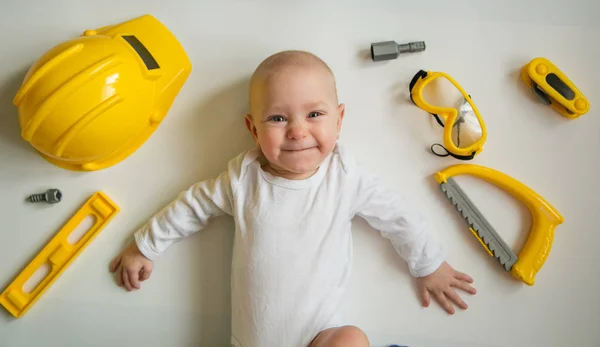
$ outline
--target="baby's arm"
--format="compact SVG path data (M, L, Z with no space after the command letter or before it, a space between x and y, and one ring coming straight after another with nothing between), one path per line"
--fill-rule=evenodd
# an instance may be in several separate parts
M423 216L415 211L402 197L387 188L373 175L358 168L355 213L362 217L374 228L380 231L385 238L389 239L397 252L408 264L411 274L417 278L417 283L421 300L424 306L429 306L431 294L448 313L454 313L454 309L450 302L451 301L464 310L468 307L453 289L458 288L474 294L476 290L467 283L472 283L472 279L468 275L458 272L444 261L444 252L441 244L427 229L427 224Z
M140 282L148 279L152 271L152 261L161 254L171 245L189 235L205 228L212 218L222 215L232 213L232 196L230 180L228 172L224 172L218 178L197 183L181 194L152 218L140 229L134 235L134 241L118 256L111 263L110 270L116 274L117 283L129 290L140 288Z

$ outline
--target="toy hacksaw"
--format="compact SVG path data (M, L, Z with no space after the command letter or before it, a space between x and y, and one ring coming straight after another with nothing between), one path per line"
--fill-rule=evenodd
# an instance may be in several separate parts
M466 220L471 231L488 253L496 258L506 271L510 271L513 276L530 286L534 284L535 276L545 262L550 252L553 241L555 227L565 221L560 213L555 209L543 198L524 184L498 171L486 167L468 164L450 166L434 175L442 190ZM527 206L532 215L532 226L527 240L518 256L511 249L477 208L452 177L463 174L468 174L484 180L512 194Z
M6 308L14 317L18 318L24 315L39 298L107 224L121 209L103 193L97 192L85 203L54 237L5 290L0 296L0 304ZM49 272L30 293L24 290L24 285L40 268L47 264L50 268ZM90 229L74 243L69 242L69 237L80 224L90 216L95 220Z

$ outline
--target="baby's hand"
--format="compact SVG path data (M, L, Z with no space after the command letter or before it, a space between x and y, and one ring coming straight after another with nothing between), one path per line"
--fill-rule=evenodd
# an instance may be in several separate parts
M116 278L119 286L124 286L129 291L136 289L140 289L140 282L147 280L151 275L153 263L141 253L134 242L121 252L122 253L113 260L110 266L110 271L114 273L116 272Z
M440 305L450 314L454 314L454 308L449 301L449 299L462 309L467 309L467 304L459 297L454 288L459 288L471 294L475 294L476 290L467 283L473 283L473 279L469 276L454 270L448 263L443 262L441 266L433 273L425 277L417 278L417 283L421 299L424 306L428 308L430 301L430 294L433 295Z

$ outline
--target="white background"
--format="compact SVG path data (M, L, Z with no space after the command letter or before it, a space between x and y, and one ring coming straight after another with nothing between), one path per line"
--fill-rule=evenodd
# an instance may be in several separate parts
M15 319L0 308L0 346L228 346L230 322L229 281L233 223L229 218L220 219L207 229L174 246L156 262L152 277L139 292L129 293L116 286L107 266L136 229L187 186L220 173L232 157L253 144L242 123L247 104L246 82L256 65L267 56L281 49L310 49L329 63L337 76L340 98L348 107L341 141L394 189L400 190L429 216L433 230L447 244L449 264L474 277L478 295L464 296L471 308L449 317L439 306L421 308L405 264L386 241L360 219L354 224L355 263L343 310L349 322L366 330L374 347L393 343L420 346L600 346L600 264L598 217L600 202L599 170L600 120L597 110L600 100L600 34L598 1L374 1L329 3L280 1L81 1L2 1L0 7L0 285L4 289L90 195L101 189L123 209L22 319ZM122 163L100 172L80 173L60 169L42 160L22 138L12 100L29 66L50 47L94 28L123 21L147 13L153 14L175 33L191 57L193 72L162 125L142 148ZM427 114L407 101L408 82L419 69L448 72L473 96L490 131L485 150L472 162L495 168L523 182L542 195L562 213L566 222L557 228L553 248L533 287L517 282L483 251L433 180L432 174L458 161L434 156L427 151L431 144L441 140L441 130ZM568 120L538 102L519 79L519 68L538 55L549 58L575 82L593 104L589 113L577 120ZM532 222L526 208L498 188L464 176L458 180L507 242L519 252ZM426 40L427 51L383 63L372 63L366 54L371 42ZM53 187L62 189L65 199L58 205L26 204L25 196Z

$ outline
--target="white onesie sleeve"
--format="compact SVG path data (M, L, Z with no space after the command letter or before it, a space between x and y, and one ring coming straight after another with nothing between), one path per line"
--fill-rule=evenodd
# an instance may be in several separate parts
M233 202L232 183L239 168L240 156L230 162L228 170L220 174L217 178L203 181L195 184L187 190L180 193L178 197L154 216L140 229L134 235L135 241L141 253L149 259L153 260L165 251L172 244L191 234L199 231L206 227L213 218L226 214L231 215Z
M361 167L356 167L358 183L355 213L366 220L368 224L380 232L382 236L390 240L395 250L407 263L411 274L416 277L424 277L434 272L444 261L443 249L441 244L427 229L427 224L425 218L414 210L406 200L397 193L385 187L374 174L365 172Z

